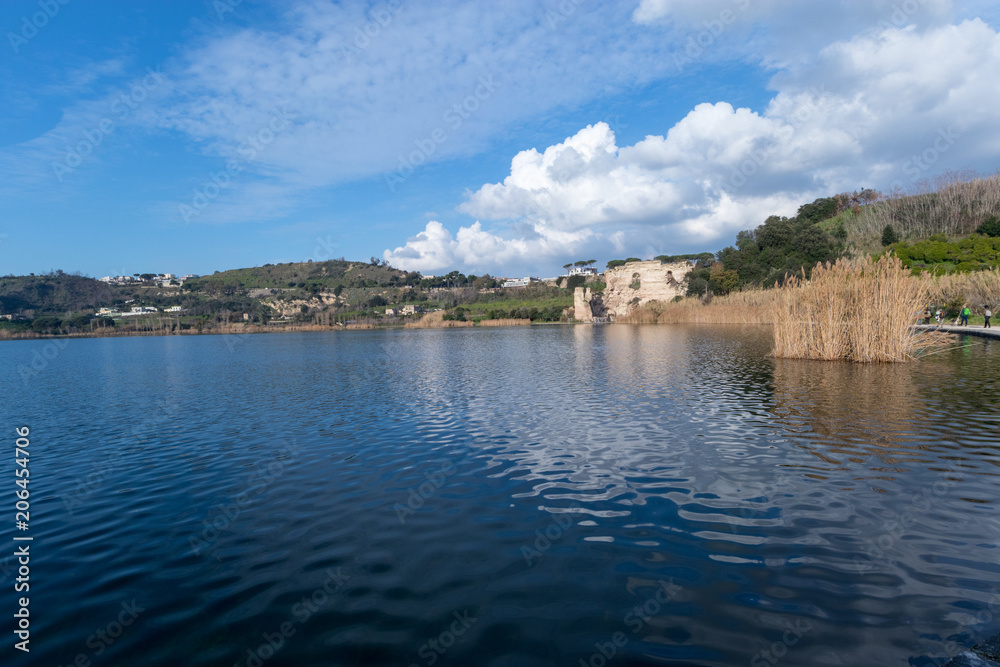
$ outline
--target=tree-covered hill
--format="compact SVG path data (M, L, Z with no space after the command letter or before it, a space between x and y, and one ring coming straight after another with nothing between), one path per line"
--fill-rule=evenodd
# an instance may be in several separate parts
M699 259L695 269L687 276L688 294L699 295L710 291L716 294L723 294L742 288L754 286L769 286L782 281L787 274L795 274L804 269L808 272L816 263L835 259L845 251L843 229L838 227L830 233L820 224L836 216L841 205L836 197L827 197L801 206L795 217L772 216L756 229L742 231L737 235L736 244L725 248L712 257Z
M269 264L260 267L246 268L223 271L187 281L184 286L185 290L211 295L230 295L255 289L296 289L312 294L336 289L409 285L417 284L420 280L420 274L400 271L373 259L370 263L335 260L316 262Z
M113 287L92 278L55 271L49 274L37 276L12 276L0 277L0 314L23 314L30 316L37 314L64 313L96 308L115 299L116 295Z
M981 224L992 216L1000 215L1000 174L983 177L973 174L948 172L939 177L933 186L929 183L923 183L913 192L876 193L878 198L866 205L845 207L834 224L842 224L845 230L848 244L865 252L875 252L880 249L882 233L890 225L901 241L925 239L938 233L953 238L967 236L974 233Z

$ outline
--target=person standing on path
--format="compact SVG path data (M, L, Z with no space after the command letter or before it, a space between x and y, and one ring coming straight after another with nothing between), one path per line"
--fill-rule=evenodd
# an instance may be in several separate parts
M984 317L985 321L984 328L991 328L990 320L992 315L992 312L988 304L984 304Z
M968 323L969 314L971 314L971 310L969 309L968 304L964 304L961 313L961 325L965 327Z

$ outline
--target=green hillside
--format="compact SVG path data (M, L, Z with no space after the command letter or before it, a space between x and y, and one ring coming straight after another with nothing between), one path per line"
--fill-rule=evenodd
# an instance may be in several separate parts
M95 308L116 298L116 292L111 286L91 278L56 271L50 274L38 276L12 276L0 277L0 314L17 314L28 315L72 312Z

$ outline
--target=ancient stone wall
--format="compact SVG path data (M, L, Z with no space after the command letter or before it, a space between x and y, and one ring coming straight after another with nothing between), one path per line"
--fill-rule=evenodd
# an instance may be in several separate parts
M604 308L609 316L620 317L626 315L636 308L652 301L670 302L674 297L684 295L684 287L680 284L693 265L685 261L668 264L655 261L631 262L619 267L605 271L604 278L606 285L602 298Z
M574 319L579 322L593 322L593 311L590 302L592 298L591 289L586 287L576 287L574 291Z

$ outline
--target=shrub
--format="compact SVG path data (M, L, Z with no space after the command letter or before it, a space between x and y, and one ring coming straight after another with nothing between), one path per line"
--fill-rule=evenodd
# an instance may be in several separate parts
M899 241L898 235L891 224L887 224L882 231L881 242L882 246L889 246Z
M976 233L991 237L1000 237L1000 219L995 215L991 215L982 222L976 229Z

